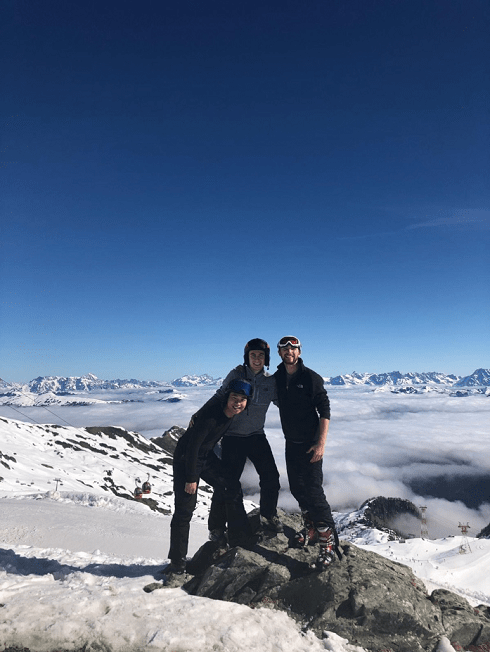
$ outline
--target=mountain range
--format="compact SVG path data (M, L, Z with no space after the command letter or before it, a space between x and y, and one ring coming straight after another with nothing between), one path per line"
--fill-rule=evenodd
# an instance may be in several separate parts
M131 379L102 380L90 373L80 377L40 376L26 383L11 383L0 379L0 391L27 392L38 394L50 392L54 393L104 390L208 386L218 386L224 381L222 377L214 378L207 374L199 375L185 375L171 381L151 381ZM451 387L490 387L490 369L479 368L469 375L463 377L439 372L410 372L403 374L398 371L388 372L379 374L354 372L332 377L324 377L325 385L340 386L369 385L374 386L390 386L430 384Z
M111 403L131 403L153 401L177 402L186 396L178 392L186 388L205 387L219 387L224 378L214 378L207 374L201 375L186 375L168 382L131 379L100 380L92 373L79 377L40 376L27 383L10 383L0 379L0 405L20 407L56 405L77 406ZM402 374L397 371L379 374L361 373L353 372L349 374L324 378L325 385L333 387L372 387L374 391L387 391L404 394L424 393L429 391L447 393L454 396L464 396L476 393L490 394L490 370L482 368L465 377L435 372L410 373Z

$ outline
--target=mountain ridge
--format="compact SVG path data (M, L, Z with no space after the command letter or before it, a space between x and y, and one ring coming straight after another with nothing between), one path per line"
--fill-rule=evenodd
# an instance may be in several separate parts
M187 374L171 381L163 381L128 379L122 379L102 380L93 374L89 373L79 377L47 376L40 376L26 383L13 383L0 379L0 389L4 391L28 392L37 394L86 391L148 388L152 389L179 387L218 386L224 381L222 377L214 378L208 374L196 375ZM324 377L324 384L334 386L351 386L360 385L379 386L421 385L427 384L451 387L485 387L490 386L490 369L478 368L471 374L463 377L452 374L447 374L440 372L408 372L403 374L398 371L386 372L378 374L369 372L359 373L354 371L350 374L344 374L331 377Z

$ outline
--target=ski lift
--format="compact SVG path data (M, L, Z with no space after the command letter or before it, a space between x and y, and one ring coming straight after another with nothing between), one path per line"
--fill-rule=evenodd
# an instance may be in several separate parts
M144 494L148 494L151 493L151 485L149 481L150 474L148 474L148 478L147 481L144 482L142 486L142 490Z
M134 498L137 499L141 499L143 495L143 490L141 486L140 487L140 482L141 482L139 478L136 478L136 486L134 492Z

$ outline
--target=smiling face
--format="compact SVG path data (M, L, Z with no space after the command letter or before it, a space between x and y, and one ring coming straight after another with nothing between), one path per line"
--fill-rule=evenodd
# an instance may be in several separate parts
M280 347L278 350L279 355L283 361L286 366L293 366L297 363L300 356L300 347L294 347L289 344L284 347Z
M240 413L246 408L247 404L247 397L239 393L231 392L228 398L226 406L224 410L225 414L230 418L235 415Z
M250 350L249 353L249 367L254 374L256 374L262 371L265 365L265 352L261 350Z

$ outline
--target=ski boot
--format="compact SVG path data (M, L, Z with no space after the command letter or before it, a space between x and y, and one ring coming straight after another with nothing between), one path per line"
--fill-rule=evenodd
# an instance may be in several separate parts
M315 569L321 571L330 565L334 561L335 539L333 530L324 525L320 524L317 528L319 545L319 553L316 561L314 564Z
M295 547L303 548L309 545L313 545L318 539L318 532L308 512L302 512L303 520L304 527L300 531L295 534Z
M276 533L280 533L284 532L284 527L276 513L269 518L263 517L265 516L260 516L260 526L263 530L267 530Z
M158 576L163 576L165 580L171 578L175 576L184 576L186 572L186 560L182 559L171 561L159 570L157 573Z
M226 548L228 543L227 534L226 529L217 528L219 529L214 529L209 531L209 536L208 534L209 541L215 542L217 545L217 547Z

